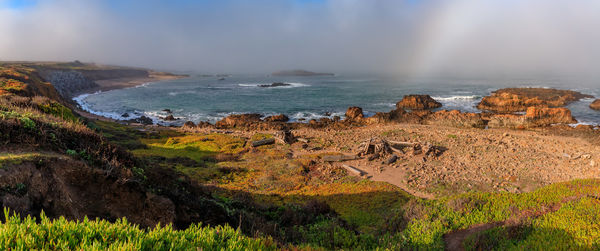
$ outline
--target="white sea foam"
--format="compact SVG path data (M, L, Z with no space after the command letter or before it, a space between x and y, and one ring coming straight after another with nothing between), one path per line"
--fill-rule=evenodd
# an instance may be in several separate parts
M373 105L377 106L390 107L394 107L397 105L394 103L377 103Z
M440 101L452 101L469 100L475 100L481 98L481 96L475 95L456 95L458 96L440 97L431 97L434 99Z

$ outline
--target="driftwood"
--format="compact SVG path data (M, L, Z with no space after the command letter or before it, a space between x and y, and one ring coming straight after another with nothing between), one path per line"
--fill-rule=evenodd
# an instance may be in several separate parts
M427 156L432 156L436 157L443 153L446 149L442 147L435 146L429 142L421 143L417 143L397 141L390 141L376 138L372 138L362 143L358 146L358 156L369 156L367 160L371 161L380 158L388 157L391 153L392 156L387 159L386 163L390 164L395 162L398 157L396 154L405 154L405 148L407 148L415 155L425 154Z
M279 131L275 133L275 139L279 141L284 144L290 144L294 143L295 139L294 135L289 130L285 130L283 131Z
M343 167L348 171L353 174L359 176L363 176L365 173L362 171L354 167L347 165L343 164L342 167Z
M297 138L296 140L303 143L307 143L310 141L308 139L302 138Z
M393 155L389 158L386 160L386 164L392 164L396 162L398 158L397 155L393 154L395 155Z
M359 145L359 150L358 155L362 156L369 155L373 158L377 158L385 156L389 154L395 153L404 154L402 148L407 147L411 147L415 145L414 143L406 142L389 141L381 139L373 139L373 138L364 142Z
M275 143L275 139L273 138L267 138L269 139L257 140L259 141L254 141L251 143L253 147L256 147L264 145L273 144Z
M338 162L343 161L354 160L358 158L357 156L351 155L324 155L320 157L323 161L330 162Z

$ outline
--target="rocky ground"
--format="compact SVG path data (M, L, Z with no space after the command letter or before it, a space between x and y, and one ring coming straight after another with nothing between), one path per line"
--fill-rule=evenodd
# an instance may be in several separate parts
M384 181L395 185L419 197L432 198L436 196L471 191L490 191L527 192L548 184L577 179L600 178L600 145L590 139L600 139L600 134L597 130L579 131L578 135L558 135L551 129L531 131L503 129L469 129L430 125L404 124L386 124L347 129L322 129L302 128L291 131L299 140L289 146L294 157L319 154L318 165L343 169L343 165L354 167L364 172L363 177L377 181ZM406 147L400 152L392 152L378 156L368 155L355 159L328 162L322 157L332 155L356 156L361 150L359 144L372 139L413 143L436 149L428 154L424 151L416 151L411 147ZM251 138L255 131L220 131L215 132L226 133ZM390 163L392 156L396 156L396 160ZM215 129L203 129L209 132Z

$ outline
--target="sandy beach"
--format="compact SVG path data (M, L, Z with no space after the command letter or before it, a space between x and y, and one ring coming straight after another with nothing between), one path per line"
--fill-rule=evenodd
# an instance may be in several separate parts
M130 78L119 78L103 80L98 80L94 82L98 85L98 87L84 90L76 93L73 96L75 97L84 94L92 93L100 91L106 91L118 89L129 88L141 85L148 83L161 81L165 80L180 79L188 76L182 75L177 75L161 73L151 72L148 77L144 77L140 78L136 77Z

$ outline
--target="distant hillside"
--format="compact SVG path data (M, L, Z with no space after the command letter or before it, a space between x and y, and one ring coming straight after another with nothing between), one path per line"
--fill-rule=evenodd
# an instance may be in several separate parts
M330 73L320 73L303 70L289 70L285 71L281 71L275 72L270 75L274 76L333 76L336 74Z

